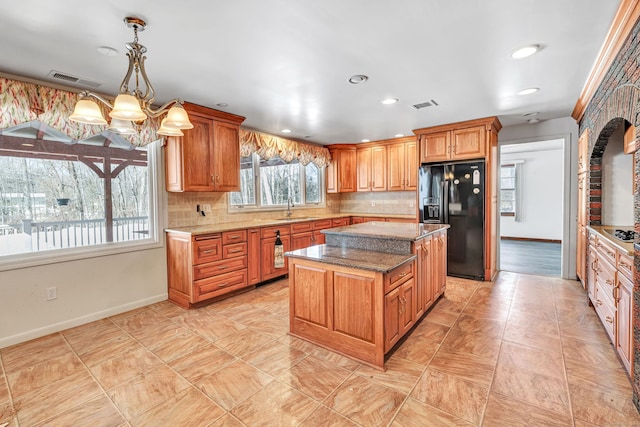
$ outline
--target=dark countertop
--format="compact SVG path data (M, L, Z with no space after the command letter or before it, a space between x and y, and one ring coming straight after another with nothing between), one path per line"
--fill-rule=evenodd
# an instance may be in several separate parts
M168 232L183 233L193 235L198 235L228 231L243 229L265 227L277 225L286 225L299 222L314 221L329 219L357 216L361 216L360 214L348 213L342 213L338 214L324 214L286 218L273 218L257 219L245 221L200 225L184 227L168 227L163 231ZM396 215L368 214L369 217L391 218L404 219L411 219L411 217L406 215Z
M625 242L616 238L610 234L605 231L605 229L612 229L633 230L633 226L616 226L602 225L598 226L596 225L592 225L587 227L588 230L596 233L602 238L608 241L608 242L619 250L631 256L635 255L634 254L634 242Z
M415 255L401 255L364 250L329 246L323 244L309 247L285 253L285 255L292 258L296 258L359 269L386 273L407 262L413 261L416 257Z
M320 231L327 235L334 235L365 238L375 238L393 240L402 240L413 241L418 240L430 234L451 227L447 224L430 224L414 223L382 222L376 221L339 227L337 227Z

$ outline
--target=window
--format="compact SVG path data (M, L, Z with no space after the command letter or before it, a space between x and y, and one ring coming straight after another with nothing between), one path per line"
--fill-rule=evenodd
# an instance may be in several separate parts
M141 148L115 148L119 145L104 147L104 140L87 143L66 143L57 141L11 137L0 137L0 264L7 264L17 257L28 265L34 254L39 253L38 258L75 254L79 257L88 256L98 250L112 253L123 251L119 247L152 243L157 246L157 234L155 222L155 177L151 174L158 151L154 144Z
M516 201L517 194L516 193L516 164L505 164L501 166L500 212L502 216L515 216L517 204Z
M229 198L231 208L243 208L247 207L259 209L267 209L273 207L280 208L287 205L290 200L295 206L318 205L323 203L323 188L322 184L324 172L313 163L303 166L296 160L287 163L283 159L276 157L266 160L254 153L250 157L241 157L241 191L230 193Z

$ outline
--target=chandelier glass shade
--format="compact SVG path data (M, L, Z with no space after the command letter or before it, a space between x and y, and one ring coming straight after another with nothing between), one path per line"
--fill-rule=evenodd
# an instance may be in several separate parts
M120 86L120 92L112 104L100 96L88 91L82 91L69 120L84 124L99 125L106 125L107 121L104 117L97 101L107 106L110 110L109 115L111 122L108 129L113 132L121 134L136 134L135 122L145 121L149 117L155 118L167 113L156 133L160 135L171 136L180 136L184 134L180 130L193 128L181 99L173 99L155 110L152 106L155 99L155 92L146 74L144 66L146 47L138 43L138 31L143 31L146 27L146 23L142 19L134 17L125 17L124 21L126 25L134 30L134 41L126 44L129 66L126 74ZM135 89L129 90L129 83L133 77L135 84ZM140 80L144 85L144 91L139 87Z

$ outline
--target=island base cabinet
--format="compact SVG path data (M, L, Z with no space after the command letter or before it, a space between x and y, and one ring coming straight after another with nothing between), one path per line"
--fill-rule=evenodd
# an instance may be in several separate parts
M290 309L290 331L292 335L305 339L344 355L349 356L369 365L383 369L384 363L383 296L384 277L382 273L362 270L298 259L289 258Z

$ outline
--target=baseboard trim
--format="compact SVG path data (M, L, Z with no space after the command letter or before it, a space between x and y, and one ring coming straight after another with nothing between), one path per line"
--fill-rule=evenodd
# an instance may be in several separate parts
M527 241L535 242L556 243L560 243L563 241L561 240L549 239L531 238L521 237L517 237L501 236L500 239L503 240Z
M119 314L155 303L167 300L169 294L162 294L121 305L97 312L67 320L44 327L23 332L7 337L0 338L0 349L54 333Z

